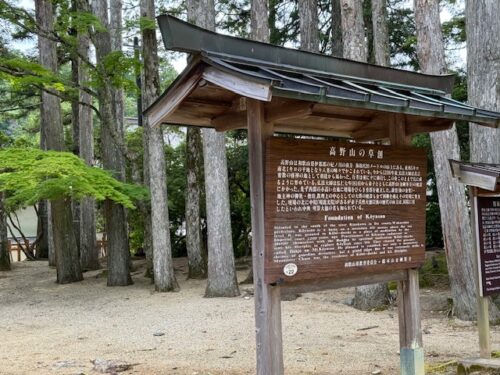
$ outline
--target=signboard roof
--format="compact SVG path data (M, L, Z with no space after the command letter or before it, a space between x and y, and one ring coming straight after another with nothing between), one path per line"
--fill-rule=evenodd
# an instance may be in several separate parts
M450 160L451 169L454 177L458 179L463 183L467 185L482 188L486 190L493 191L497 190L500 184L500 165L480 163L469 163L452 160Z
M446 97L451 90L453 76L434 76L373 65L285 48L218 34L202 29L167 15L161 15L158 20L167 49L192 53L192 57L189 65L157 101L146 112L153 126L165 123L210 127L220 131L242 128L246 128L246 110L244 98L252 98L265 102L265 121L274 124L275 132L321 135L351 138L357 141L388 139L390 116L402 113L406 126L406 135L448 129L455 120L473 121L491 127L498 127L500 123L500 113L478 109Z

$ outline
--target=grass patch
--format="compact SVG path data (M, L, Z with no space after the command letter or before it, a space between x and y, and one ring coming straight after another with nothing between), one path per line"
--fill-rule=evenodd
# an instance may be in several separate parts
M443 374L447 373L451 370L457 366L457 361L453 360L451 361L438 363L428 364L425 365L425 373L430 375L433 374Z
M419 272L419 281L420 287L444 287L449 286L449 281L446 257L444 253L435 254L428 258L426 260Z

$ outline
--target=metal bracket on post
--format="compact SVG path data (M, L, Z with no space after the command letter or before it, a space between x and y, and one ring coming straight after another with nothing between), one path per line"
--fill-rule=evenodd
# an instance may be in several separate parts
M422 345L420 310L418 270L411 268L408 272L408 279L398 283L398 299L400 342L400 357L401 375L421 375L425 374L424 361L424 353Z

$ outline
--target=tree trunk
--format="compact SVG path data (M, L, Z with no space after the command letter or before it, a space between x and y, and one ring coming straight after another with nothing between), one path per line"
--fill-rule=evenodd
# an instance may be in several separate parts
M143 233L144 239L143 247L146 261L146 267L145 276L151 279L152 284L154 281L153 258L152 220L151 222L151 201L144 201L139 204L139 208L142 216L144 229ZM149 153L149 137L150 131L149 126L144 126L146 120L142 118L142 111L145 109L142 95L143 88L141 67L136 70L136 82L141 92L139 95L137 106L137 115L143 130L143 167L142 182L145 187L150 188ZM139 47L139 38L135 37L134 40L134 55L139 62L141 54Z
M496 1L479 0L475 1L468 0L466 8L467 56L468 88L468 100L471 105L494 111L500 111L500 21L499 17L500 11L500 3ZM500 130L474 124L470 124L470 145L471 161L478 162L500 164Z
M186 137L186 174L187 174L185 215L186 219L186 245L188 260L188 278L207 278L207 257L201 231L201 197L203 186L203 147L200 128L188 127ZM199 13L206 13L198 0L187 0L188 21L201 27L214 28L210 24L210 19ZM213 4L207 4L207 6L213 6Z
M169 225L166 171L162 126L150 127L147 116L143 120L143 129L148 129L149 177L151 196L151 216L153 248L153 265L155 289L160 292L174 291L179 289L175 276L172 259ZM159 95L159 82L157 44L155 29L144 28L142 32L144 68L144 79L142 91L143 104L144 108L149 107ZM153 20L155 15L154 0L140 0L141 16Z
M38 245L36 255L38 259L43 259L48 258L49 262L49 266L55 266L55 258L49 255L53 252L53 248L49 250L49 243L54 243L50 238L49 242L49 235L52 236L52 232L49 229L49 217L50 205L47 200L43 200L38 203L37 222L37 237L41 232L42 235ZM40 123L40 148L43 150L47 150L46 143L46 137L45 130L42 123Z
M300 49L311 52L319 52L319 32L318 9L317 0L299 0L298 2L300 26L300 36L301 44Z
M96 239L95 200L89 196L80 200L80 214L79 218L80 224L80 228L79 232L80 238L80 259L83 270L94 270L100 268L98 257L99 253L97 247ZM92 111L89 106L79 105L78 111L79 129L79 154L86 164L90 166L94 164L93 121L92 116ZM81 55L88 56L89 52L89 40L88 36L83 35L78 37L79 50ZM78 78L81 83L88 81L88 73L82 63L79 60ZM79 94L79 99L81 103L91 104L93 98L87 93L81 90Z
M36 254L37 259L47 259L49 255L48 240L48 229L47 206L47 200L43 200L38 203L37 212L37 237L41 234L40 240L37 245Z
M57 271L57 283L67 283L81 281L83 278L80 266L77 245L73 227L71 205L62 198L51 202L51 227L53 239L55 260ZM45 137L47 150L64 151L63 127L61 117L60 101L56 96L42 91L41 110L41 127ZM39 36L38 41L40 65L57 73L57 58L56 43L46 38ZM51 0L36 0L35 4L37 21L41 28L48 31L53 30L54 16Z
M475 284L473 268L472 235L464 188L457 180L452 177L448 159L460 160L460 151L456 127L449 130L431 133L431 140L442 224L444 241L455 314L461 319L468 320L474 319L476 313L475 302ZM442 74L446 72L446 66L443 41L439 13L439 0L415 0L414 4L417 35L417 53L420 66L423 73L434 74Z
M207 262L206 255L203 250L203 245L201 229L200 211L201 189L203 182L202 177L203 149L200 130L190 126L187 130L186 141L186 165L187 175L186 198L186 244L188 260L188 278L196 278L194 279L206 278L207 274Z
M103 82L98 89L99 109L101 116L101 143L103 167L113 172L115 178L125 181L125 166L124 157L118 143L123 141L123 129L119 128L120 123L117 119L115 92L103 65L104 58L112 52L108 20L108 10L107 1L93 1L94 13L106 30L95 32L94 43L96 51L96 58ZM104 211L108 243L108 275L107 286L122 286L132 284L129 268L130 258L127 228L127 221L125 208L121 205L116 204L107 199L104 203ZM121 12L121 9L113 9L112 13Z
M48 241L48 263L49 267L56 267L56 254L54 242L54 236L52 220L52 207L49 201L45 201L47 202L46 210L47 214L47 229L48 237L47 235Z
M500 10L500 3L492 1L470 1L466 1L466 23L467 43L468 101L471 105L494 111L500 111L500 38L500 21L498 17ZM470 157L472 162L478 162L500 164L500 130L486 127L470 123ZM490 320L496 320L496 315L500 301L498 297L493 299L496 305L490 304Z
M373 52L375 60L375 64L383 66L390 66L390 51L388 27L387 0L371 0L372 10L373 45Z
M367 61L367 52L364 29L363 12L362 1L358 0L341 0L342 35L343 45L343 56L348 59L365 62Z
M362 1L354 0L341 0L342 36L344 57L349 59L363 62L367 62L367 52L364 29ZM387 306L389 302L389 290L386 283L361 286L356 288L353 306L358 309L367 311Z
M229 197L228 176L224 134L217 133L214 129L203 129L203 143L205 174L205 182L208 237L208 280L205 297L230 297L240 295L237 282L232 242Z
M228 177L225 144L225 135L217 132L213 129L203 129L203 153L205 178L206 203L208 238L208 264L207 273L208 279L205 297L230 297L239 295L239 291L236 276L231 231ZM206 29L215 30L215 9L213 0L194 0L188 3L191 18L196 20L197 25ZM268 29L267 16L264 21Z
M250 36L252 40L254 40L269 43L270 39L269 25L269 21L268 0L251 0L251 32Z
M9 249L8 248L8 237L6 217L6 213L4 205L4 193L0 193L0 271L7 271L11 269Z
M75 155L80 156L80 147L79 143L80 131L79 110L80 104L76 100L71 103L72 120L71 118L72 128L72 150ZM76 242L79 254L81 254L80 249L80 202L76 200L72 200L71 204L73 217L73 224ZM80 83L79 75L80 65L78 56L76 54L72 54L71 59L71 78L74 83ZM73 1L71 7L74 12L78 11L76 1ZM82 269L85 270L85 268L82 264Z
M332 5L331 22L332 24L331 29L332 51L332 55L338 57L343 57L343 47L342 30L342 26L341 5L340 0L332 0Z

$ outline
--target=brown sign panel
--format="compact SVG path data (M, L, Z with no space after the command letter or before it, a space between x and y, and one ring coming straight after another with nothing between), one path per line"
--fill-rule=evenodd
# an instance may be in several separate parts
M266 148L265 222L266 233L265 283L285 283L318 278L332 278L361 273L378 273L390 270L414 268L423 264L425 253L426 152L422 149L324 141L302 140L275 137L267 141Z
M480 296L487 296L500 293L500 197L476 197L476 214L478 251L480 278Z

